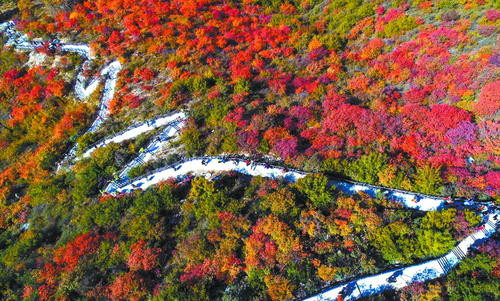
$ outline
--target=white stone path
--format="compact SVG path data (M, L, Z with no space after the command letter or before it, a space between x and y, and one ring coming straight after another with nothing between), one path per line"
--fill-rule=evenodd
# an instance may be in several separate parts
M118 143L138 137L140 135L161 127L171 124L180 120L185 120L186 116L184 112L176 112L171 114L160 116L153 119L136 124L112 136L107 137L93 145L86 150L82 156L84 158L89 157L93 151L97 149L105 146L111 143Z

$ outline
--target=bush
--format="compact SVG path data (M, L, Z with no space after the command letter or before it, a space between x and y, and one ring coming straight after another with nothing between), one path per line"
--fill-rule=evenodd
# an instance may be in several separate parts
M385 26L383 30L379 35L380 36L384 38L388 38L395 37L407 31L414 29L417 25L416 20L414 17L408 16L404 16L402 17L394 20L390 22L386 25Z
M251 84L248 80L244 79L239 79L234 87L234 93L238 93L237 94L245 92L251 92Z
M96 133L92 132L93 133L88 132L90 133L86 133L78 138L77 141L77 154L81 154L91 145L97 141L97 137Z
M184 130L183 130L180 136L181 143L184 145L184 149L185 149L188 155L193 156L201 154L205 148L205 142L202 140L201 135L199 131L196 127L191 127Z
M349 168L346 171L350 177L357 181L369 183L374 184L378 182L378 174L385 168L387 164L388 158L385 154L375 153L370 153L362 156L357 160L350 164Z
M450 300L454 301L469 300L494 300L495 298L500 292L499 282L493 271L496 265L496 259L490 257L485 254L481 254L471 258L467 258L462 261L456 269L451 272L447 279L447 284Z
M305 177L298 180L295 185L298 191L305 195L309 199L312 204L313 208L324 208L330 204L334 201L334 195L333 191L332 186L328 185L328 179L326 176L319 174L310 174Z
M443 183L442 181L440 169L436 168L427 165L422 167L418 167L415 174L413 178L414 180L414 190L422 193L427 194L435 195L440 194L443 187L442 185Z

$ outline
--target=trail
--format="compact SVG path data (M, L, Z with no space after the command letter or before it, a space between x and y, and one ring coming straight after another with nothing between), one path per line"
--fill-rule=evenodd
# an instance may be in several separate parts
M343 300L353 300L379 293L386 290L402 288L413 283L435 279L445 275L467 256L472 248L495 233L500 212L493 203L477 203L469 200L451 203L440 197L341 179L333 179L328 183L335 186L344 193L352 195L362 191L372 196L382 193L390 200L401 203L404 207L424 211L433 211L449 208L468 208L482 214L483 223L479 230L465 238L450 252L436 259L370 276L360 278L328 289L316 295L306 299L307 301L326 300L337 300L338 296L342 296ZM233 171L252 176L258 176L282 180L293 183L309 173L263 162L255 162L243 157L203 157L187 159L154 171L136 179L129 179L127 175L130 170L157 158L162 149L171 138L177 135L187 118L184 112L161 116L132 126L91 146L82 156L87 157L96 149L112 143L119 143L160 127L165 127L148 145L139 155L122 169L114 181L108 184L104 191L111 194L127 193L139 189L143 190L168 179L184 180L190 175L199 175L208 176L216 173ZM62 52L77 53L85 59L82 69L77 76L74 89L77 97L81 100L88 98L104 79L104 88L96 118L86 133L96 131L108 117L108 103L113 98L117 81L117 75L123 67L119 61L112 61L101 70L99 75L89 79L85 75L93 58L89 46L82 44L68 44L51 41L49 46ZM26 34L16 31L14 22L10 21L0 24L0 31L7 35L6 46L13 45L19 50L33 51L42 46L44 42L30 40ZM64 157L63 163L75 159L76 146Z
M70 53L76 53L82 56L85 60L80 71L77 76L74 88L74 92L78 99L83 100L87 99L98 87L104 80L104 86L101 97L98 111L92 124L82 135L97 131L109 116L109 102L113 99L118 78L118 74L122 68L121 62L115 60L110 62L96 75L89 78L85 75L86 71L90 69L90 64L93 59L90 47L84 44L59 43L59 41L49 41L49 48L55 51ZM133 125L127 129L117 134L98 142L85 151L82 157L87 157L98 148L103 147L111 143L118 143L135 138L140 135L158 128L166 126L166 128L155 137L153 142L148 145L146 154L141 154L131 162L121 171L119 176L125 178L129 170L138 165L152 160L165 144L170 139L177 134L178 128L186 118L186 114L182 112L176 112L171 114L160 116L156 118ZM0 23L0 31L6 35L7 39L6 46L13 46L17 49L23 51L35 51L44 45L45 41L34 41L29 39L27 35L20 32L15 29L15 23L11 21ZM78 147L75 144L57 165L57 171L75 161Z
M144 148L144 151L140 152L138 156L129 163L118 173L117 178L122 182L129 181L128 172L135 167L146 164L150 161L157 159L159 159L158 154L162 152L167 145L168 141L177 135L179 131L182 127L184 123L184 119L179 118L174 121L170 123L157 135L152 138L150 143ZM105 191L112 188L109 188L115 184L112 181L107 187Z
M168 179L183 180L190 175L207 176L223 172L236 172L252 176L259 176L274 179L280 179L292 183L306 176L307 172L271 164L267 162L258 162L244 156L205 156L186 159L153 171L143 176L136 178L112 182L105 191L114 194L127 193L137 190L145 190L150 187ZM359 192L363 192L373 197L382 194L389 200L401 203L402 207L423 211L435 211L449 208L468 209L475 211L485 210L489 207L493 207L493 203L479 203L469 200L453 202L442 197L429 195L387 187L379 186L338 178L329 180L329 185L332 185L347 195L354 195Z
M82 156L85 158L90 156L93 151L97 149L105 146L111 143L118 143L135 138L142 134L146 133L153 130L184 119L187 118L185 114L181 112L177 112L166 115L159 116L153 119L136 124L114 135L106 137L106 138L94 144L88 148Z
M483 223L479 230L465 238L449 253L436 259L413 265L354 280L331 288L321 293L306 299L307 301L326 300L337 300L338 296L342 296L343 300L353 300L379 293L386 290L400 289L413 283L431 280L441 277L447 274L462 260L469 254L471 248L488 238L496 232L497 222L500 212L493 203L478 203L470 201L449 203L443 198L367 184L336 179L329 182L330 185L334 185L346 194L353 195L361 191L373 195L377 193L384 193L389 200L400 202L404 207L425 211L434 211L449 208L466 208L477 211L482 207ZM307 173L265 163L252 162L245 158L201 157L185 160L168 166L136 179L122 182L116 181L108 185L106 192L114 194L125 193L140 189L144 190L163 181L173 178L178 181L186 179L188 175L209 175L216 173L233 171L252 176L259 176L275 179L279 178L292 183L307 175Z
M342 296L343 300L347 301L369 296L388 290L394 290L403 288L413 283L427 281L439 278L445 276L465 258L473 247L478 245L485 240L493 235L496 231L499 213L497 210L496 213L492 213L485 216L482 229L475 232L464 239L449 253L436 259L406 267L393 270L370 276L361 278L333 287L304 300L306 301L337 300L338 296Z
M109 103L113 98L118 77L118 74L122 68L121 62L115 60L106 65L98 74L89 79L85 74L88 69L93 58L90 47L84 44L60 43L56 40L52 41L48 41L49 49L66 53L75 53L81 55L84 59L83 65L77 76L74 91L78 99L83 100L87 99L98 87L102 80L104 80L104 87L96 117L91 126L82 134L95 132L109 116ZM16 30L14 21L9 21L0 24L0 32L4 33L7 38L6 46L14 46L17 50L26 51L35 51L47 43L44 41L32 40L25 34ZM75 145L65 156L62 161L58 164L57 169L61 168L63 164L75 157L77 149Z
M123 181L117 181L112 183L106 188L105 192L114 194L127 193L139 189L146 189L151 186L171 178L175 178L180 181L190 174L195 175L205 175L218 172L234 171L253 176L262 176L276 179L282 178L289 182L293 182L307 174L299 171L288 171L281 167L268 165L261 163L252 163L248 164L242 159L233 158L229 159L225 159L221 157L201 157L199 158L193 158L184 160L157 170L152 173L133 180Z

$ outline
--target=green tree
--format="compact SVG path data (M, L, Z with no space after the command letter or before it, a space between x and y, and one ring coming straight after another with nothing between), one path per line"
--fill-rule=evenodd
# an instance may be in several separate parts
M343 160L335 158L330 158L325 160L324 160L322 164L321 170L325 172L329 172L334 174L338 176L342 176L346 174L345 171L349 169L347 160Z
M303 194L309 199L312 204L314 208L324 208L330 204L334 201L334 194L332 186L328 184L328 179L325 175L319 174L311 174L300 179L296 182L295 186L299 192Z
M94 133L85 133L85 134L78 138L77 141L77 146L78 154L82 154L87 148L95 142L96 142L96 134Z
M237 93L250 92L251 90L251 84L248 80L244 79L238 79L234 87L234 92Z
M440 193L442 189L442 183L441 173L439 168L435 168L427 165L421 167L417 167L416 172L413 178L414 182L414 190L423 193L428 194L432 194L436 195Z
M159 190L155 188L148 189L144 192L137 192L134 196L132 205L127 211L126 218L122 219L120 229L130 237L137 239L162 239L165 234L163 230L164 224L168 216L170 211L174 209L176 205L175 199L171 190L169 187L163 187Z
M90 208L85 216L86 217L92 220L94 224L100 227L111 229L118 226L125 212L129 205L129 199L110 198L111 199ZM87 219L83 217L82 222Z
M468 301L496 300L500 294L500 282L497 277L494 277L493 270L496 266L497 258L492 258L485 254L480 254L474 257L464 259L455 270L451 272L447 279L447 289L449 294L450 300L455 301L463 300Z
M467 209L465 209L464 212L466 220L471 226L475 226L479 224L480 223L482 219L480 215L474 212Z
M31 198L31 206L36 206L49 202L47 201L55 200L57 195L58 194L65 189L67 189L68 183L67 177L63 174L57 175L45 181L33 183L28 189L28 193Z
M417 25L416 20L414 17L410 16L405 16L398 18L388 23L380 34L381 37L388 38L397 36L416 27Z
M82 160L77 167L74 180L72 184L73 188L72 194L75 199L80 201L87 197L95 197L107 182L113 178L113 174L117 172L119 168L118 166L124 162L119 162L114 158L120 156L120 153L118 144L111 144L106 147L95 150L90 159Z
M222 99L218 98L218 99L212 101L211 105L208 109L208 112L206 122L209 127L221 127L225 125L224 117L226 116L229 111L230 107L231 109L231 104L226 101Z
M205 78L201 77L194 77L189 88L190 91L193 92L197 92L201 93L206 91L208 84L207 80Z
M417 243L418 249L415 255L421 257L439 256L449 251L453 247L456 242L451 233L452 229L452 224L456 215L456 209L446 209L448 210L434 211L427 212L420 222L420 229L416 230L417 238Z
M451 230L451 224L454 220L456 215L456 209L445 209L447 210L435 211L431 211L427 212L425 216L421 219L420 228L425 229L447 230Z
M199 131L196 127L190 127L183 130L180 137L181 142L184 146L185 149L188 155L193 156L197 155L202 153L206 145L205 144L201 137L201 135Z
M295 194L291 191L285 188L284 188L267 195L261 203L261 207L265 209L269 209L272 213L278 216L297 216L299 212L299 208L296 203Z
M198 221L207 221L209 225L215 225L217 222L216 213L224 210L225 205L226 203L224 193L216 190L214 182L208 180L202 177L197 177L192 182L191 190L188 195L188 199L192 201L192 209L195 216Z
M37 246L39 239L37 234L33 234L34 237L26 237L16 240L6 248L0 252L0 265L4 265L8 267L12 267L16 264L20 263L24 257L33 251L35 246Z
M448 230L444 231L438 231L427 229L422 229L416 231L417 237L417 243L418 249L415 254L416 256L421 257L433 257L437 256L442 255L449 251L453 248L455 244L455 240L451 234Z
M376 230L370 234L371 239L371 243L381 254L384 259L394 263L394 262L411 263L413 255L415 254L415 246L412 240L414 233L410 227L402 222L398 221Z
M358 181L363 182L374 184L378 182L378 176L379 172L386 168L388 158L385 154L377 153L372 152L366 155L361 156L359 159L350 164L349 168L346 169L350 177Z

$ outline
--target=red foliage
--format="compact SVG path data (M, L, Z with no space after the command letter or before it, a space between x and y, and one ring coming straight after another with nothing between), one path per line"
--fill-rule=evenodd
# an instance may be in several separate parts
M75 268L79 261L83 256L91 254L97 251L101 240L100 236L92 233L86 233L79 236L65 246L58 249L54 251L54 262L60 270L65 271L71 271Z
M64 115L60 121L58 122L54 128L54 136L59 139L61 138L77 125L80 122L85 119L86 113L86 107L82 106L80 106L76 111L68 112Z
M76 30L86 34L99 33L94 49L103 54L123 55L129 49L137 54L156 56L166 49L176 50L162 66L168 67L173 81L210 74L232 86L244 79L262 90L242 92L238 89L224 89L217 84L209 89L208 99L227 97L234 108L227 113L225 120L234 123L239 148L249 152L268 150L287 159L296 158L303 149L306 156L318 154L328 158L358 157L364 153L380 151L398 155L400 159L420 164L425 162L448 167L463 167L466 156L492 154L495 146L493 125L485 123L476 127L468 109L486 121L498 111L498 82L485 82L494 74L495 60L488 62L492 55L486 51L472 52L454 51L476 42L469 34L471 27L466 18L423 25L424 20L416 18L419 32L409 32L404 38L396 36L386 40L376 36L407 15L408 4L395 9L376 5L372 15L360 20L346 35L350 42L341 50L328 49L330 43L320 36L327 31L328 19L320 17L313 26L317 35L308 45L304 44L301 20L294 20L299 5L281 4L278 11L289 16L287 22L273 17L274 9L260 6L258 0L233 3L206 0L139 1L97 0L76 4L72 12L63 12L56 16L50 32ZM45 85L37 82L37 72L24 74L16 70L10 70L3 75L7 90L21 88L10 109L12 113L11 125L19 125L39 111L39 104L51 96L65 95L60 81ZM170 93L171 84L162 85L157 105L175 106L191 98L188 92ZM126 105L130 108L137 108L145 99L129 90L121 93L111 106L113 112ZM139 67L126 79L131 82L152 81L156 74L151 69ZM54 131L55 137L60 138L74 126L74 118L65 115ZM485 27L498 21L498 11L490 10L485 12ZM347 84L341 93L333 92L340 80ZM42 30L43 23L30 23L28 28ZM417 4L423 9L431 8L433 1ZM152 82L141 89L157 92ZM482 87L477 103L471 105L471 101ZM265 100L257 101L261 93L268 95ZM300 6L303 10L310 5L304 2Z
M35 67L22 72L21 70L13 69L6 71L2 76L3 80L0 83L0 95L7 95L5 102L7 106L11 109L11 119L7 120L10 126L16 126L22 124L25 119L41 111L44 106L44 103L54 97L61 97L67 93L65 83L63 80L57 78L58 72L53 69L45 69L41 67Z
M302 251L302 247L298 239L287 225L274 216L270 215L258 220L256 225L252 227L253 232L245 241L245 264L247 269L272 267L278 264L283 265L287 263L291 260L296 260L305 255Z
M144 290L144 280L139 277L135 272L128 272L130 273L123 274L117 277L112 284L108 287L108 297L113 300L124 300L122 299L131 300L138 300L146 294Z
M247 251L245 259L245 265L249 268L257 268L270 267L275 265L276 261L275 257L277 253L277 247L275 243L268 240L267 236L261 233L253 233L246 241L246 246Z
M485 176L485 178L487 182L487 184L491 185L493 189L494 190L498 191L499 188L500 190L500 172L498 171L489 171Z
M130 255L128 256L127 263L131 271L136 271L140 270L149 271L153 269L158 266L159 261L158 260L158 256L161 250L157 248L146 248L146 241L140 240L132 245Z
M26 298L26 299L30 298L33 294L34 292L34 288L31 286L25 286L23 289L23 293L22 298Z
M134 72L134 76L138 78L138 80L147 81L149 81L153 79L155 75L155 72L150 69L146 68L142 68L140 69L135 69Z
M264 134L264 138L268 140L271 146L273 146L278 142L284 140L282 139L287 139L292 137L288 131L288 130L283 127L276 127L274 128L269 128Z
M133 94L127 94L122 97L124 103L128 104L129 107L133 109L139 107L145 99Z
M500 108L500 81L496 81L488 84L482 89L479 99L474 106L475 111L477 114L487 116L495 114Z
M275 152L279 154L282 158L287 159L291 157L294 157L298 153L297 149L298 145L298 141L297 138L293 137L291 138L286 138L281 140L276 143L272 149Z
M8 125L11 126L15 126L20 123L22 122L29 116L36 112L38 112L42 110L42 106L41 104L38 104L34 105L27 105L20 107L14 107L10 113L11 117L8 121Z
M190 263L184 270L184 272L180 277L180 281L184 282L188 282L196 280L202 279L207 275L208 275L210 271L209 270L212 264L212 262L210 259L206 259L203 263L194 264Z
M40 299L41 300L49 300L49 299L53 293L54 289L55 288L49 285L45 284L39 287L37 292Z

